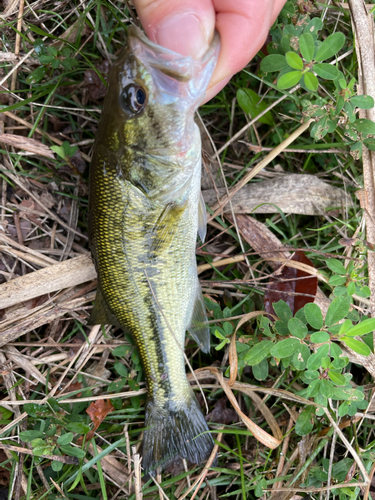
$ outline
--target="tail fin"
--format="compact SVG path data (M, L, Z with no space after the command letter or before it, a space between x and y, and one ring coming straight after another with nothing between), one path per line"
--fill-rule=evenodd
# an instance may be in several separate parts
M178 411L164 408L157 408L151 400L147 402L145 424L147 428L144 433L143 446L143 458L142 463L146 473L155 474L158 468L162 470L169 466L177 456L188 460L193 463L198 464L208 459L212 451L214 444L211 434L207 432L208 427L195 395L192 393L186 405Z

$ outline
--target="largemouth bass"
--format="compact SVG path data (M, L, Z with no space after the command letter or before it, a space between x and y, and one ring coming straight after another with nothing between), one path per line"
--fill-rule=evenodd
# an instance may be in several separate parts
M150 42L139 29L130 27L126 46L110 71L109 83L96 140L90 175L89 220L90 244L98 275L98 289L90 324L115 324L133 335L143 363L148 391L145 413L145 428L143 443L143 468L154 474L177 456L198 464L207 459L213 449L213 442L200 407L186 377L184 355L185 335L187 329L205 353L209 351L210 340L203 300L197 275L195 251L197 231L203 241L206 228L205 207L200 194L201 160L201 142L198 128L194 121L194 113L203 97L217 60L220 40L216 34L207 53L199 60L177 54Z

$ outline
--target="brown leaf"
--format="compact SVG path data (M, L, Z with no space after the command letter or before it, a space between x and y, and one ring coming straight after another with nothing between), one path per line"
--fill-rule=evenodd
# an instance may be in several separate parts
M84 87L87 88L88 93L90 101L97 101L105 96L107 88L95 70L90 69L85 71L84 78ZM103 76L107 75L109 71L109 65L108 61L104 61L96 66L97 70L103 74Z
M90 417L90 418L94 424L94 428L89 432L87 436L87 440L91 439L94 435L95 431L103 421L107 414L113 411L114 408L110 400L103 400L101 399L91 403L89 407L87 408L86 412Z
M34 139L12 134L6 134L1 134L0 138L0 142L36 154L54 159L54 155L50 148L41 142Z
M290 267L284 265L281 269L281 273L278 275L278 279L267 285L267 290L265 294L265 309L267 313L274 315L273 303L283 300L286 302L294 314L306 304L314 301L318 286L318 278L309 274L302 270ZM296 251L290 260L293 260L314 267L312 263L302 251Z
M259 441L269 448L273 449L277 448L282 441L274 437L269 434L256 424L241 410L235 397L229 385L226 381L223 376L216 367L207 367L208 371L214 374L217 379L222 387L227 397L231 403L238 415L246 426L258 441Z
M233 385L237 377L238 371L238 361L236 345L236 334L234 333L231 337L231 339L229 349L229 353L230 373L229 386Z
M205 416L206 421L209 422L220 423L226 425L236 422L238 422L239 419L236 412L232 409L227 407L227 402L228 400L226 396L221 397L215 404L212 411Z

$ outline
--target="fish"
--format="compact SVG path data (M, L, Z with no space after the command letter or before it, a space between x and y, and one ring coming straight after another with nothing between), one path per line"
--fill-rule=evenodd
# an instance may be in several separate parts
M154 474L162 471L178 457L199 465L210 457L214 443L200 406L186 376L184 351L186 330L205 353L210 350L210 336L202 293L197 275L196 250L197 233L204 241L206 230L206 211L200 188L201 178L201 137L193 116L203 98L217 61L220 47L219 35L215 33L207 52L199 59L180 55L150 41L139 28L131 27L128 31L127 42L110 72L107 91L96 138L90 170L89 193L89 233L90 247L98 276L97 292L89 323L114 325L131 334L138 349L144 370L148 392L146 400L142 463L145 473Z

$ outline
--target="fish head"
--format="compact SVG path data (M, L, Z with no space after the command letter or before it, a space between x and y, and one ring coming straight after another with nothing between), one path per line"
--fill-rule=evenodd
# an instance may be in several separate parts
M194 113L202 100L217 61L220 43L218 34L216 34L207 52L198 60L178 54L153 43L138 28L130 27L128 34L127 43L111 70L108 88L101 121L105 125L100 132L100 136L106 135L113 148L120 144L144 151L163 151L163 155L168 154L168 148L177 148L188 149L189 138L194 138Z

